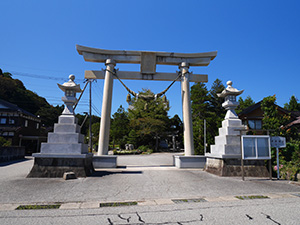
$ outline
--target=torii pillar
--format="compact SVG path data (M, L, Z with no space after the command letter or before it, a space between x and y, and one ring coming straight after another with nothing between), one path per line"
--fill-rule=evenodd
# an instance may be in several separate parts
M156 64L165 65L177 65L182 73L181 80L182 108L183 113L184 135L184 140L185 156L190 156L194 155L194 151L193 132L191 110L190 89L189 82L208 82L207 75L193 74L189 73L189 66L208 66L211 60L212 60L216 57L217 53L216 51L203 53L183 53L161 52L128 51L112 50L108 50L93 48L77 45L76 47L79 54L84 56L85 61L94 62L104 62L106 66L106 71L85 71L85 79L105 79L103 94L102 110L100 130L98 155L107 155L108 153L111 109L113 82L114 77L112 73L117 63L130 63L141 64L141 72L118 71L117 75L120 79L141 80L174 81L178 75L177 73L160 73L156 72Z
M193 132L192 120L191 107L190 91L189 80L189 70L188 72L189 67L188 63L184 62L183 61L179 67L181 71L182 75L181 82L182 105L183 120L184 130L184 140L185 156L189 156L194 155L194 151Z
M110 129L111 111L112 100L113 82L113 78L114 80L113 74L109 71L114 71L114 68L116 64L115 60L107 59L105 63L106 67L105 78L105 80L103 92L102 109L101 114L101 119L99 135L98 148L98 155L106 155L108 154L109 144L109 133Z

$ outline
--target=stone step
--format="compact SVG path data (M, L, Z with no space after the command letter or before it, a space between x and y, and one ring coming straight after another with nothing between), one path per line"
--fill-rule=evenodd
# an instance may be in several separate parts
M79 133L48 133L48 143L84 143L84 135Z
M222 121L222 127L243 127L242 123L240 119L226 119Z
M75 116L71 115L63 115L59 116L58 122L59 124L63 123L70 124L77 124L78 120Z
M241 154L241 152L240 145L231 145L227 144L225 145L211 145L211 154L218 155L231 154L229 155L237 154Z
M244 128L243 126L241 127L223 127L219 128L219 136L232 135L240 135L240 131L238 131L242 128Z
M78 143L67 143L69 144L63 143L42 143L41 146L41 153L48 154L58 154L62 153L67 154L84 154L88 153L88 147L86 144Z
M223 145L221 144L226 145L224 144L233 145L239 145L240 143L240 136L234 135L228 135L224 136L216 136L215 139L215 144L218 145Z
M54 124L54 133L80 133L80 126L76 124Z

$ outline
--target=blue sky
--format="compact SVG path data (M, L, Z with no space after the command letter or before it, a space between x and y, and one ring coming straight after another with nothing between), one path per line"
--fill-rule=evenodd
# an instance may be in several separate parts
M69 74L75 74L76 80L83 88L84 70L99 70L105 68L104 64L87 62L76 51L76 44L97 48L121 50L142 50L192 53L218 50L218 54L208 67L191 67L190 71L201 74L208 74L209 81L207 85L209 89L214 80L218 78L222 80L224 84L229 80L233 80L233 86L239 89L246 89L241 97L246 98L249 94L256 103L267 96L276 94L278 105L283 106L293 94L300 99L299 83L300 79L300 46L299 42L300 28L300 1L253 0L249 1L235 0L209 0L181 1L175 0L127 1L123 0L115 1L103 1L55 0L49 1L27 0L2 0L0 4L1 14L0 27L1 31L0 40L0 68L5 72L11 72L14 78L22 80L27 88L46 98L51 105L62 104L61 99L62 93L55 84L66 82ZM168 86L170 82L146 81L131 81L125 80L126 85L136 92L148 87L157 94ZM178 81L167 93L167 97L170 101L170 116L177 114L181 117L182 112L181 107L180 85ZM127 92L116 80L114 84L112 114L121 105L127 108L126 98ZM93 113L97 115L101 112L103 85L103 80L98 80L93 86ZM80 113L88 110L88 93L85 93L76 111ZM116 64L120 70L139 71L139 65ZM176 72L179 68L175 66L158 66L157 71L162 72Z

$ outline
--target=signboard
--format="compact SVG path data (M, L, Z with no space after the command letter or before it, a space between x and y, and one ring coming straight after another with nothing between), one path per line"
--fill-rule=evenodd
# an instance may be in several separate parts
M242 135L242 158L246 160L252 160L250 159L261 160L266 160L271 159L270 137L271 136L261 135Z
M271 147L280 148L285 148L286 146L286 139L285 137L277 136L272 136L271 139Z

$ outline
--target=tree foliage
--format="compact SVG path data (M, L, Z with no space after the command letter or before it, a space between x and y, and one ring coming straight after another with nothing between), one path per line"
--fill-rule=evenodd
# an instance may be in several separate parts
M206 130L207 134L206 137L207 149L209 149L210 145L214 144L214 137L218 135L218 129L221 125L221 123L224 118L225 114L225 110L222 106L223 100L216 95L221 92L225 88L220 79L216 79L212 85L211 89L209 91L204 83L198 83L194 84L191 88L192 113L193 123L193 130L194 140L195 154L204 154L204 118L206 121Z
M42 119L42 123L46 126L53 126L54 123L57 122L57 118L61 113L63 109L63 106L58 106L54 107L47 102L45 98L39 96L35 93L31 91L26 89L24 85L21 81L17 79L13 79L11 74L6 72L1 74L0 79L0 98L11 103L16 105L21 108L29 112L38 116Z
M129 138L132 143L133 144L138 146L143 145L149 145L153 147L157 146L157 141L159 137L163 137L166 130L169 119L168 114L169 107L167 102L163 101L162 97L155 100L145 100L141 98L137 99L133 98L132 102L133 102L132 106L128 110L128 117L130 122L130 126L131 130L129 134ZM155 95L148 89L142 89L144 90L138 94L147 95Z
M206 87L204 83L195 83L191 88L191 103L192 113L193 127L194 143L195 153L198 154L203 154L204 152L204 119L207 119L210 114L211 114L208 110L210 106L210 101L209 92Z
M225 117L225 110L222 106L222 104L224 101L224 99L217 96L217 94L222 92L225 88L225 86L223 85L221 80L217 79L213 82L213 83L211 88L209 92L210 101L210 109L211 111L216 113L223 117L224 115Z
M289 103L285 103L284 106L285 109L291 111L300 111L300 103L299 103L297 98L293 95L294 96L291 96Z
M171 137L173 138L173 135L175 135L175 142L176 146L174 146L178 149L183 148L183 123L177 114L175 114L169 121L167 130L167 134ZM172 141L173 143L173 140Z
M121 104L120 107L116 110L118 111L114 113L112 117L110 132L111 137L114 143L121 145L123 147L126 143L128 136L127 137L129 130L129 123L128 114L122 106Z
M272 96L268 96L263 99L261 104L261 108L263 112L263 121L262 119L263 125L263 129L272 131L269 133L274 136L285 136L285 131L283 128L284 125L286 125L290 118L290 117L285 114L280 114L278 110L278 106L276 104L276 96L274 95Z
M84 136L85 134L85 143L88 143L89 131L89 116L81 114L76 114L76 118L78 119L78 123L81 127L81 132ZM91 118L92 128L93 139L92 137L93 146L95 143L96 145L98 141L99 129L99 125L98 125L98 129L95 133L93 130L93 126L97 127L94 124L100 124L100 117L94 115L93 114ZM84 119L86 118L86 120ZM84 121L85 120L85 123Z
M241 113L243 110L255 104L255 103L251 97L249 96L248 95L244 101L242 97L238 97L240 98L238 100L239 104L236 109L237 110L235 110L237 114Z

